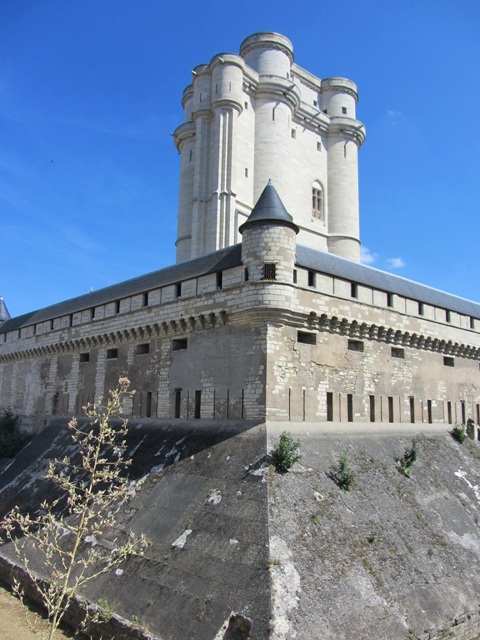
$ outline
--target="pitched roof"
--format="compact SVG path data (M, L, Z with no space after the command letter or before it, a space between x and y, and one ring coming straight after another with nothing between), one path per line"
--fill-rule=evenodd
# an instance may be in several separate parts
M251 212L248 218L239 228L240 233L250 226L260 223L268 222L291 227L298 234L299 230L292 217L287 211L271 180L269 181Z
M7 320L11 317L5 304L3 297L0 296L0 324Z
M7 320L0 325L0 333L15 330L22 327L69 314L189 279L241 265L241 243L204 256L159 270L29 313ZM340 278L383 291L400 295L404 297L480 319L480 304L377 269L301 245L297 245L296 265L300 267Z

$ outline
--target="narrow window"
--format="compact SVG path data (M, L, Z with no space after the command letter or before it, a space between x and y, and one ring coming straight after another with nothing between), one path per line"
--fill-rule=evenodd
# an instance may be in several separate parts
M248 168L245 168L245 177L248 177Z
M415 423L415 400L413 396L412 395L409 399L410 411L410 421L411 423Z
M316 285L316 275L314 271L310 271L309 269L308 274L308 286L311 287L315 287Z
M445 314L446 322L449 323L451 322L451 311L449 310L445 310Z
M120 300L116 300L115 303L115 314L119 314L120 312Z
M142 306L144 307L148 306L149 302L149 294L148 292L144 292L142 295Z
M216 273L216 286L218 290L221 290L223 285L223 272L221 271Z
M91 308L90 311L90 318L92 321L95 317L95 308Z
M54 321L52 318L50 321L50 330L54 330Z
M331 392L327 392L327 421L332 422L333 420L333 393Z
M181 389L176 389L175 392L175 402L174 417L178 419L181 417Z
M324 219L324 207L323 190L321 184L317 181L315 181L312 188L312 213L313 217L322 220Z
M369 406L370 422L375 422L375 396L370 394L369 399Z
M391 292L387 292L387 305L388 307L392 307L394 306L393 301L394 303L394 297L392 293Z
M354 298L358 298L358 287L357 283L353 283L352 281L351 286L351 297Z
M451 401L448 401L447 404L447 418L448 424L452 424L453 420L452 419L452 405Z
M189 152L189 159L190 163L192 161L192 157L193 153L192 154L192 149L190 149Z
M249 107L248 102L245 102L244 104L245 110L248 110Z
M453 367L454 367L455 363L454 361L454 357L448 356L444 356L443 358L443 362L444 366Z
M72 327L73 325L73 314L70 314L68 317L68 323L69 327Z
M433 421L432 408L432 402L431 400L427 400L427 416L428 422L430 425Z
M187 349L188 343L188 342L187 338L178 338L172 340L172 351L185 350Z
M296 131L295 129L291 129L291 137L292 139L296 139Z
M346 107L342 107L342 114L347 114L347 109Z
M476 420L477 424L480 424L480 404L476 404Z
M90 358L90 354L88 352L86 353L80 353L79 356L79 362L81 363L85 362L89 362Z
M364 352L364 342L359 340L349 339L348 342L348 350L350 350L360 352Z
M347 418L348 422L353 422L353 395L351 394L347 394Z
M394 401L393 397L388 397L388 407L389 423L393 423L394 421Z
M313 104L314 106L318 106L318 102L317 100L313 100Z
M297 282L297 271L295 268L293 271L293 283L296 284Z
M195 399L194 418L196 419L200 419L201 415L201 390L196 390L195 393Z
M245 267L244 272L244 278L245 282L249 281L249 271L247 267Z
M297 342L307 344L315 345L316 343L316 334L314 333L306 332L302 331L298 331L297 334Z
M109 359L114 359L118 358L118 349L116 348L109 348L111 349L107 349L106 358Z
M328 114L328 110L326 109L324 109L323 112L324 114Z
M461 410L462 420L462 424L466 424L466 405L465 401L461 401Z
M276 280L276 264L274 263L264 263L263 268L263 279L266 280Z
M418 315L423 316L424 314L424 303L422 302L418 302Z
M146 410L145 414L147 418L150 418L152 414L152 392L148 391L146 395Z
M143 343L145 344L140 344L136 345L136 353L137 355L141 355L148 354L150 350L150 344L148 343Z
M405 352L403 348L396 347L392 347L391 350L391 356L395 358L405 359Z
M33 335L35 336L37 333L37 325L33 325Z
M317 141L317 151L321 152L322 150L322 145L321 141Z
M469 325L471 329L475 329L475 319L474 317L470 317L469 324Z
M177 296L177 298L181 297L182 293L182 283L180 282L175 285L176 298Z

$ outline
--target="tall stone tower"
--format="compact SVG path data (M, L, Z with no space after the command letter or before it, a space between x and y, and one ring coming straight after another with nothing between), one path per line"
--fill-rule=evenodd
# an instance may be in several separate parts
M355 117L357 97L356 84L344 78L320 79L294 63L292 43L283 35L263 31L248 37L241 45L240 54L218 54L207 64L194 67L192 83L183 92L184 123L175 130L174 141L181 155L181 165L177 244L177 262L182 262L240 242L239 228L245 221L269 180L273 181L283 202L299 227L299 243L357 261L360 254L357 152L365 138L365 128Z

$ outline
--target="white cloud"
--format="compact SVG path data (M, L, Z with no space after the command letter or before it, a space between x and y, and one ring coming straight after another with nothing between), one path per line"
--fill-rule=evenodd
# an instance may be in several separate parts
M397 125L401 120L403 115L401 111L389 110L388 109L386 113L387 119L392 125Z
M376 258L376 254L371 253L369 249L365 246L361 246L360 253L360 262L363 264L372 264L375 262Z
M401 257L396 257L398 258L390 258L386 261L390 267L390 268L397 269L401 268L405 266L405 262L404 261Z

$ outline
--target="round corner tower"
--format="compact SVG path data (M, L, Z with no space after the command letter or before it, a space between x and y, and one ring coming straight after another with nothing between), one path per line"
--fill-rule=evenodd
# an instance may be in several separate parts
M295 63L292 42L282 34L261 31L248 37L241 43L240 54L218 54L208 63L194 68L193 82L183 93L184 123L175 130L174 139L181 156L181 167L177 246L177 263L238 243L242 240L240 231L269 179L276 185L287 210L293 215L299 230L298 243L358 261L360 252L357 153L365 137L364 127L356 118L357 89L353 81L336 77L321 80Z

